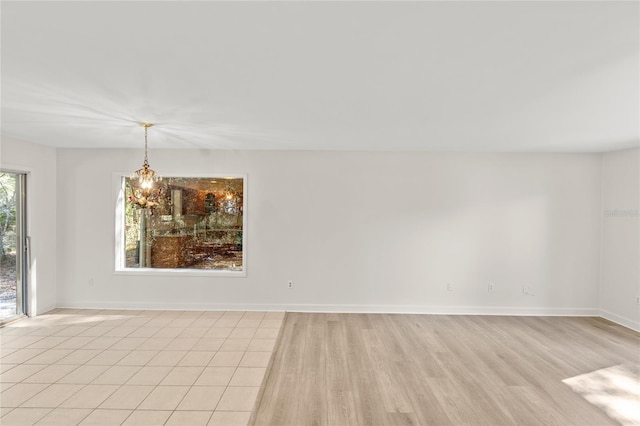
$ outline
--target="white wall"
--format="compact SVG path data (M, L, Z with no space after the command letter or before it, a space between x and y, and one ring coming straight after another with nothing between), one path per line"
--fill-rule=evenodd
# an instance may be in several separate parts
M248 273L247 278L140 276L114 274L114 212L117 190L112 183L112 173L137 169L142 159L141 151L62 149L58 151L58 306L73 307L201 308L546 314L598 314L597 298L600 254L601 162L600 154L442 154L436 153L227 151L151 150L150 163L159 173L248 174ZM535 297L522 294L522 285L532 285ZM294 290L286 289L286 280L294 280ZM495 283L495 292L487 292L488 282ZM446 292L446 282L451 282L454 291Z
M640 296L640 251L639 247L640 231L638 214L640 185L639 149L633 149L607 153L603 154L602 190L603 198L602 235L602 256L601 279L599 298L602 316L640 331L640 306L635 299Z
M32 269L29 279L29 298L30 314L41 314L56 307L56 270L57 266L56 249L56 149L30 143L11 140L3 138L0 145L0 167L16 171L27 172L27 231L31 238Z

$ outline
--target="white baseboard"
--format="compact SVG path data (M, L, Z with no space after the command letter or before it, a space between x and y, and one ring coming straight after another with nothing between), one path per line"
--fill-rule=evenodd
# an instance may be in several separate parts
M220 311L274 311L332 313L375 313L408 314L461 315L490 315L513 316L586 316L601 317L633 330L640 332L640 322L607 311L594 308L560 308L538 307L487 307L465 306L435 306L413 305L349 305L297 304L244 304L222 303L180 303L170 304L163 302L83 301L58 301L57 308L90 309L139 310L197 310Z
M598 316L598 310L590 308L557 308L535 307L488 307L466 306L436 306L414 305L290 305L285 308L286 311L295 312L329 312L352 313L379 313L402 314L422 314L445 315L494 315L517 316Z
M177 303L155 302L133 302L111 301L102 301L98 302L94 301L85 302L81 301L59 301L57 307L60 308L83 309L102 309L125 310L157 310L206 311L287 311L279 305L255 304L212 303Z
M610 312L605 310L599 310L599 316L613 322L636 331L640 332L640 322L636 320L629 319Z
M57 307L62 308L87 309L147 310L215 310L238 311L278 311L301 312L364 313L423 314L458 315L497 315L520 316L600 316L600 311L595 308L558 308L536 307L487 307L465 306L436 306L414 305L345 305L301 304L244 304L222 303L181 303L169 304L165 302L129 302L115 301L109 302L60 301Z
M44 306L38 306L37 312L30 312L30 316L34 317L35 316L42 315L56 308L56 304L48 304Z

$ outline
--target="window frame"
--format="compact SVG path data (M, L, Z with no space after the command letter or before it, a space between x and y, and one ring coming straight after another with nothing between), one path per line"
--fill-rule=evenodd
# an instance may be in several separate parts
M242 202L243 209L242 228L242 270L238 271L185 268L136 268L126 267L125 246L126 242L125 231L125 203L127 203L125 187L125 178L130 177L130 173L120 172L113 173L112 184L115 196L115 217L114 228L115 232L114 249L114 275L154 276L189 276L220 277L234 277L241 278L247 276L247 249L248 245L247 230L247 215L248 211L247 196L248 181L247 174L229 173L217 173L213 174L207 173L163 173L162 178L191 178L222 179L227 178L242 179L243 183Z

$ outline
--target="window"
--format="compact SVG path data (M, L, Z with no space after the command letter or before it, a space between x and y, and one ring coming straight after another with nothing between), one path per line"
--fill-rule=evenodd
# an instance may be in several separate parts
M141 209L130 201L132 190L130 178L122 176L120 202L116 250L116 270L172 270L209 271L243 273L245 269L244 206L245 179L241 177L167 177L156 183L159 193L155 207L150 209Z

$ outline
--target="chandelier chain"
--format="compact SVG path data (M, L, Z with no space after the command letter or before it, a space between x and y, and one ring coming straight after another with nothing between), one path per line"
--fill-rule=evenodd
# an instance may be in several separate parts
M148 125L146 125L144 126L145 132L145 150L144 161L144 165L148 166L148 162L147 147L147 137Z

